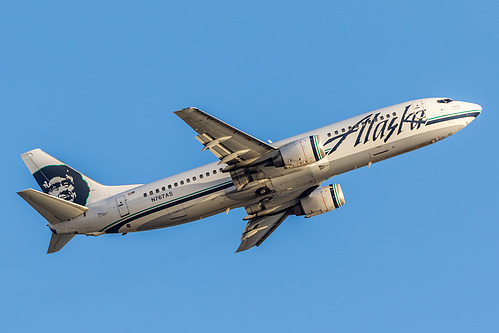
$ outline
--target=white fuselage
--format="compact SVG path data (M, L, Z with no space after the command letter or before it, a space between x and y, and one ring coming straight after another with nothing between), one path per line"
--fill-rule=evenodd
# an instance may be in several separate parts
M437 102L445 99L430 98L398 104L363 114L273 143L273 147L280 147L287 143L313 135L319 135L326 151L327 156L318 162L300 167L287 169L263 164L257 167L254 175L255 183L264 184L273 191L263 198L255 196L250 185L248 191L237 191L230 174L221 172L226 165L219 165L215 162L147 184L141 185L109 198L88 205L89 212L70 221L52 225L58 234L71 233L98 235L105 233L126 233L168 227L201 219L236 207L249 207L263 200L280 200L285 203L288 192L290 197L318 185L330 177L422 147L450 136L468 125L481 111L481 107L477 104L455 101L447 102Z

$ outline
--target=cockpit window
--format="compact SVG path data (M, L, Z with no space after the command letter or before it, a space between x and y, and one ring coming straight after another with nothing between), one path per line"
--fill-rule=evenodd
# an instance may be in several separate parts
M447 99L449 98L445 99L437 100L437 103L445 103L445 104L449 103L453 101L452 99Z

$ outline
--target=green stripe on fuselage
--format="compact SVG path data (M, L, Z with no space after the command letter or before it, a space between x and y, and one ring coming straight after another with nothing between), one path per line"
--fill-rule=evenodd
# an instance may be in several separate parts
M479 111L481 112L481 110L477 109L476 110L472 110L459 112L443 115L430 118L427 120L429 121L445 117L468 113Z

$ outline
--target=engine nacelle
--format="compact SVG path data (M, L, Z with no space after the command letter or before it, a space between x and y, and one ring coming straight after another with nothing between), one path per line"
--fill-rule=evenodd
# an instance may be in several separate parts
M319 136L317 135L313 135L290 143L280 148L278 154L273 159L274 165L278 167L291 168L309 164L319 161L326 156L324 148Z
M315 190L308 196L301 199L299 204L295 208L295 215L305 215L306 218L325 213L331 211L344 205L345 201L341 186L338 184L333 184L328 186L320 187Z

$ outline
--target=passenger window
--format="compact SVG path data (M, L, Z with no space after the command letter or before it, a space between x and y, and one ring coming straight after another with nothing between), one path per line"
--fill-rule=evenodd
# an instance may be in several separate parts
M350 126L349 126L348 129L350 132L352 127Z
M206 176L209 176L211 174L208 172L206 172Z
M186 180L187 183L190 183L190 179L188 177Z
M196 177L194 175L192 179L194 181L196 181Z
M330 137L331 137L331 133L327 133L327 136Z
M146 197L147 197L147 193L144 193L143 196Z
M167 190L166 189L163 185L162 190L163 191Z
M180 185L184 185L184 181L182 179L180 182Z
M345 128L342 128L342 132L344 133L345 132Z
M172 185L170 183L168 186L168 189L171 189L172 187Z
M339 133L336 129L335 134L335 135L339 135L337 134Z
M216 174L218 172L215 170L213 170L213 174Z
M158 189L156 189L156 193L159 193L161 191Z
M178 187L178 183L175 182L174 185L174 187Z
M219 171L222 172L223 168L219 168Z
M392 114L395 118L396 114L394 111Z
M149 194L152 195L155 193L152 191L150 191Z
M383 120L385 118L382 116L380 116L380 119Z
M199 177L201 179L203 179L203 174L200 174Z
M389 118L390 116L390 114L388 114L387 113L386 118Z

